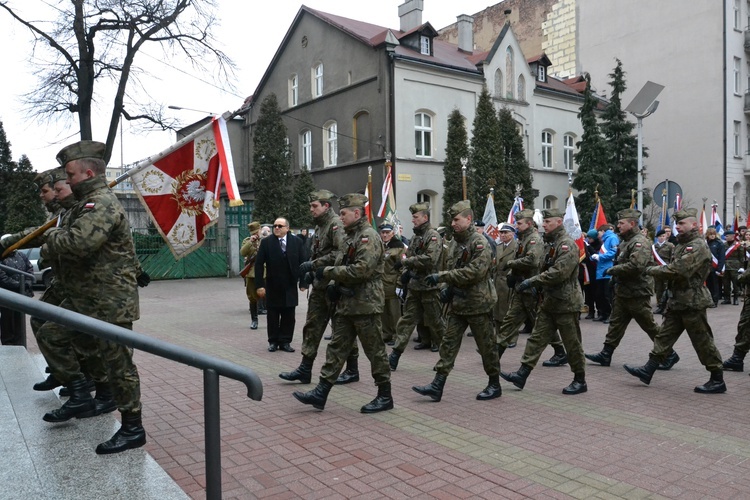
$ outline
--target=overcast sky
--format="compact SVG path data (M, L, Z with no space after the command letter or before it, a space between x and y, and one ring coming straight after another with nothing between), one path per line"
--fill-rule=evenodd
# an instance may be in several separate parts
M192 74L186 61L163 61L140 53L136 58L136 64L148 69L152 76L143 78L144 90L157 102L216 113L236 110L247 96L252 94L302 3L294 0L279 0L268 2L253 0L217 0L221 24L215 31L220 47L238 66L233 92L228 85L213 85L211 75ZM31 37L28 31L15 21L4 11L0 11L0 65L4 75L0 89L0 116L15 159L26 153L37 171L55 167L54 156L61 147L79 138L76 120L72 128L54 122L42 123L24 115L21 96L34 86L34 66L31 61ZM308 0L304 4L314 9L395 29L399 28L398 7L404 0L381 0L374 2L359 0ZM167 132L138 132L125 122L121 155L119 141L112 156L110 166L132 163L162 150L174 142L174 134ZM465 0L458 2L443 0L424 0L423 22L429 22L437 29L453 23L460 14L473 14L498 2L493 0ZM56 5L58 0L7 0L10 5L19 6L30 19L42 19L48 5ZM94 124L94 139L104 141L110 105L107 100L98 103L102 111ZM204 117L203 112L173 111L175 117L185 125Z

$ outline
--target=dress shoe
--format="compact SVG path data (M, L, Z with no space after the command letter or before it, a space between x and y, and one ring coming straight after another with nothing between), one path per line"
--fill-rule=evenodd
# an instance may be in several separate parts
M435 344L433 344L430 349L432 353L433 352L439 352L439 345Z
M347 359L346 368L344 372L340 374L335 383L337 385L342 385L350 383L357 382L360 380L358 368L358 358L352 357Z
M649 385L656 370L658 366L658 362L655 360L650 358L648 362L644 365L639 367L625 364L623 365L627 372L641 380L644 384Z
M257 330L258 328L258 321L256 320L252 320L250 328L252 330Z
M584 354L585 358L590 360L603 366L608 367L611 365L611 360L614 349L610 346L604 345L604 346L601 352L594 354Z
M38 391L49 391L54 389L62 385L53 375L49 375L44 381L37 383L33 385L33 390Z
M723 374L722 370L712 371L709 381L703 385L695 387L694 391L698 393L709 394L714 394L725 393L727 389L725 384L723 380Z
M391 382L387 382L378 386L378 393L375 399L369 403L361 407L361 413L375 413L390 410L394 408L391 392Z
M55 423L67 421L73 418L85 418L95 416L95 402L86 386L86 379L82 377L70 382L71 395L69 400L59 408L47 413L43 416L43 420L47 422Z
M587 385L585 381L585 376L582 374L576 374L571 384L562 390L562 393L566 395L574 395L583 393L587 391Z
M744 372L744 362L745 354L735 349L731 357L723 362L723 369L731 371Z
M441 400L444 387L447 377L444 375L436 374L434 380L429 384L425 386L413 386L412 389L416 392L424 396L429 396L433 401L438 402Z
M527 379L532 369L529 366L522 364L516 372L512 372L508 373L500 371L500 376L507 381L510 382L519 389L523 389L525 385Z
M121 452L130 449L141 447L146 444L146 433L142 426L141 413L122 412L122 424L119 430L107 441L97 446L96 451L97 454L112 454Z
M415 350L421 350L430 349L431 347L431 345L430 344L420 343L415 346L414 347Z
M291 347L292 346L288 343L285 343L280 346L279 345L279 349L286 352L291 353L295 352L295 349Z
M507 348L515 348L517 345L516 341L508 344Z
M497 398L502 396L502 390L499 381L499 375L495 375L490 377L489 378L488 386L481 392L476 396L476 400L488 400Z
M398 366L399 360L402 353L394 349L392 351L388 357L388 361L390 368L391 371L396 371L396 370Z
M269 344L268 349L269 352L276 352L278 349L278 345L274 343L270 343L272 344Z
M670 370L680 359L676 352L672 350L672 353L656 368L659 370Z
M321 380L316 387L312 390L304 393L296 391L292 394L297 400L305 404L312 405L315 409L323 410L327 401L327 398L332 386L328 381Z
M284 380L291 381L299 381L304 384L309 384L311 381L311 375L313 363L312 359L303 356L302 361L298 368L291 372L284 372L279 374L279 377Z
M332 335L325 335L324 338L324 340L330 341L332 339Z

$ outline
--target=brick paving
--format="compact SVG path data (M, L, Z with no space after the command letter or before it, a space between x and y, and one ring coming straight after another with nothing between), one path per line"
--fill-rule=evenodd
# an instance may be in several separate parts
M569 368L535 368L523 392L502 381L503 397L483 403L474 399L487 383L473 339L467 337L439 404L413 393L411 386L430 382L437 353L407 350L392 378L395 410L368 416L358 412L376 393L364 355L360 359L361 382L333 388L324 412L298 403L290 393L314 386L283 382L277 373L294 368L302 358L299 350L306 307L304 297L297 313L296 353L268 352L264 316L257 331L249 330L249 314L241 280L232 278L155 282L141 291L141 320L136 323L136 331L251 367L264 382L263 402L249 400L241 383L221 378L222 485L224 498L490 498L745 498L750 488L750 378L746 373L726 372L726 395L696 395L692 388L709 378L684 334L675 347L682 359L670 372L657 372L649 387L623 371L622 363L645 363L650 346L649 338L632 323L609 368L587 365L588 394L564 397L560 391L573 379ZM145 426L150 437L146 448L192 499L205 498L202 372L139 351L135 356L141 376ZM731 354L740 307L726 305L708 311L719 350L725 358ZM581 320L585 352L599 351L606 329L604 324ZM503 370L516 370L527 336L522 335L517 348L508 350L503 359ZM326 353L323 344L314 367L314 383Z

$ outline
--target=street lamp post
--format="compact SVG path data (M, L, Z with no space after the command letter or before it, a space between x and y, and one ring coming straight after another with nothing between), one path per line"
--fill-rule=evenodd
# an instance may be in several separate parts
M177 110L183 110L196 112L203 113L209 115L221 115L221 113L216 113L209 111L202 110L191 108L173 105L167 105L168 109Z
M643 158L642 135L642 124L643 118L648 117L656 111L659 103L656 99L665 86L649 81L642 88L631 102L625 109L637 118L637 199L638 209L643 213ZM643 224L643 218L641 214L640 223Z

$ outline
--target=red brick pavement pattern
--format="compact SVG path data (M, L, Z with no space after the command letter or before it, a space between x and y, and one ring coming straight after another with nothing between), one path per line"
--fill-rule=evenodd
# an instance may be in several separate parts
M267 352L265 316L258 331L248 330L250 320L242 283L237 278L155 282L141 291L142 319L135 324L136 331L252 367L264 382L263 402L248 400L242 383L221 379L222 488L225 498L508 498L742 498L750 488L750 441L748 437L750 381L747 373L725 373L729 393L715 396L694 394L693 387L709 379L684 334L675 347L682 359L671 372L658 372L648 387L622 370L622 363L645 363L651 345L646 335L632 323L609 368L587 365L588 394L564 397L559 391L573 379L569 368L536 368L522 392L503 382L504 397L484 403L474 397L487 384L473 340L467 336L440 403L431 403L412 391L411 386L429 383L438 354L408 349L392 379L396 410L376 415L363 415L357 410L376 395L366 358L360 357L361 382L334 388L323 413L298 403L290 393L315 386L284 383L277 374L297 366L306 301L297 309L296 353ZM148 451L192 498L205 498L202 372L140 352L135 355L141 377ZM740 306L721 306L708 312L718 347L725 358L731 353ZM599 351L606 329L604 324L581 320L585 352ZM505 352L503 370L516 370L527 336L522 335L518 347ZM325 356L325 340L314 366L314 383Z

